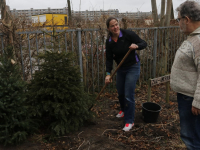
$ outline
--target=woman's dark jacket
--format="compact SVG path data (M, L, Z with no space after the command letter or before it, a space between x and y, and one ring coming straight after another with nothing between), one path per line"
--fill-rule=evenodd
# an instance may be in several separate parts
M122 37L118 37L117 43L112 40L110 42L108 38L106 41L106 72L111 72L113 65L113 59L116 61L117 65L119 64L128 51L131 44L135 44L138 45L138 49L136 50L141 50L147 47L147 43L138 36L135 32L128 30L120 29L120 30L122 33ZM135 53L135 50L133 50L126 59L123 63L121 67L126 67L131 66L137 62L136 60L136 56L139 60L139 56Z

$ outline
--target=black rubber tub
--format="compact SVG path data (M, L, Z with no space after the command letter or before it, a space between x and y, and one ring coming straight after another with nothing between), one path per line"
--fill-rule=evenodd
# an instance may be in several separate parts
M157 120L159 116L159 114L161 110L161 106L155 103L151 102L146 102L142 104L142 112L143 118L146 123L155 123Z

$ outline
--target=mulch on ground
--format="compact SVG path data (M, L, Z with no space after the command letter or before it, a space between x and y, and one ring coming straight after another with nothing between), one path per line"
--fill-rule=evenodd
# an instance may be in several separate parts
M176 93L170 90L170 102L166 104L165 97L165 84L161 85L155 86L152 89L151 102L159 104L162 108L159 115L158 119L156 123L145 123L142 114L142 103L147 102L147 87L145 86L136 89L136 96L135 125L130 132L123 132L122 129L124 126L124 122L123 118L115 118L116 114L119 112L120 108L116 93L105 93L93 108L92 111L94 111L96 115L96 119L89 121L78 131L59 138L55 141L51 143L47 142L41 135L35 135L21 145L13 147L6 147L0 146L0 150L187 150L180 138L180 129L179 122L178 109L176 99Z

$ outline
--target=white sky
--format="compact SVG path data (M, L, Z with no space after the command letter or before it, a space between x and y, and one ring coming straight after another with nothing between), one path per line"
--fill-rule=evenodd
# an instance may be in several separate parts
M72 11L73 10L77 11L82 10L80 11L88 10L93 11L102 9L103 10L114 9L118 9L120 13L128 11L129 12L137 12L138 10L143 12L147 12L151 11L151 0L70 0L71 2ZM63 8L67 6L67 0L6 0L7 5L9 5L11 10L15 8L17 10L34 8L35 9L47 9L48 7L53 8ZM176 8L182 3L187 0L173 0L174 8L175 9ZM157 0L158 12L159 14L161 6L160 5L161 0Z

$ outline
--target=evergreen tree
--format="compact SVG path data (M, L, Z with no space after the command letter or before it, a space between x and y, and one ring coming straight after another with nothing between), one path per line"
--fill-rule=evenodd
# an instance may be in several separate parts
M57 51L46 51L46 52L38 56L42 63L39 65L40 71L35 72L34 78L31 82L28 89L29 100L30 104L34 106L32 111L34 116L41 117L43 124L51 133L51 137L62 135L79 129L79 127L83 124L84 120L87 120L91 115L88 109L91 105L94 99L84 92L82 83L81 78L79 66L74 65L74 57L72 53L61 52Z
M25 103L26 103L26 97L25 93L26 87L26 82L22 80L21 76L20 75L20 71L18 65L14 62L13 57L13 48L10 46L5 49L5 53L0 57L0 142L6 144L4 145L9 145L18 144L26 139L27 135L34 129L34 125L31 119L30 120L29 110Z

